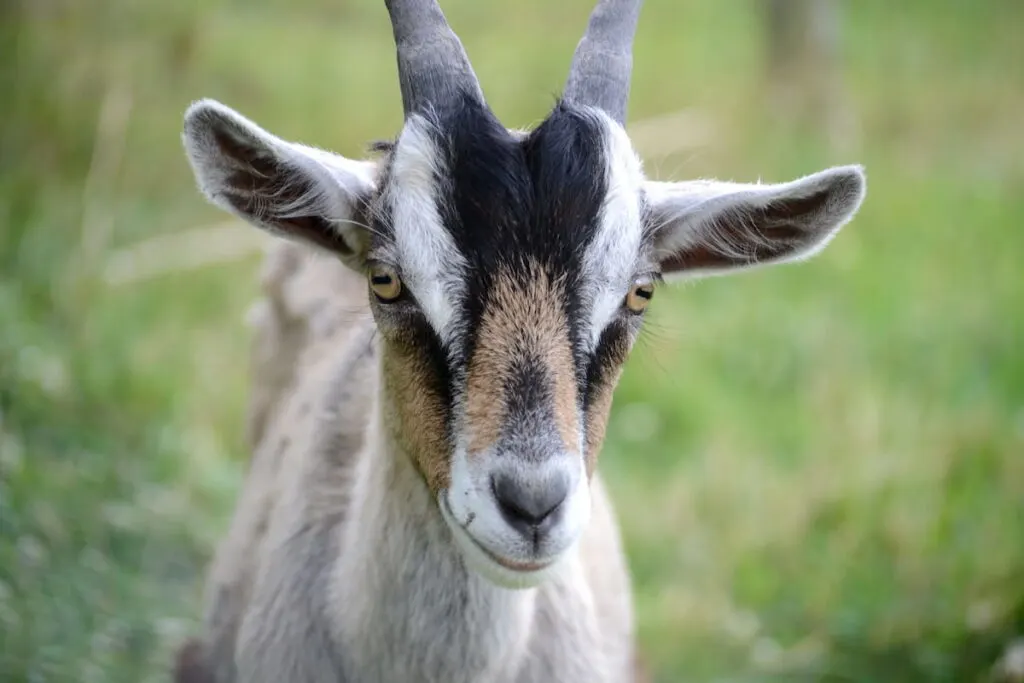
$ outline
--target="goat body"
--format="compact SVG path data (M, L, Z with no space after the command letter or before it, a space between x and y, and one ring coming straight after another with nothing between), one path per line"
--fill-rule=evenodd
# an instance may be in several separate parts
M256 336L248 428L253 457L231 526L214 559L208 584L204 635L179 656L178 682L205 683L393 683L619 683L635 679L634 623L628 573L617 524L597 466L615 386L660 282L797 261L817 254L858 210L866 183L860 166L834 167L784 184L648 181L624 128L638 0L599 0L576 51L563 97L535 130L512 133L490 111L461 45L434 0L387 0L397 48L405 125L380 159L358 161L278 138L224 105L206 99L192 105L185 117L184 144L200 188L210 201L254 225L292 240L276 244L264 265L264 296L251 313Z
M525 591L494 586L465 569L433 500L411 461L373 428L379 419L379 358L363 280L340 264L296 243L276 243L264 269L264 297L252 310L256 351L252 375L249 429L254 455L234 521L215 558L208 587L209 604L202 658L215 681L525 681L631 681L633 620L628 577L614 517L598 476L592 484L594 513L576 559L553 582ZM189 645L178 669L179 683L199 683L196 644Z

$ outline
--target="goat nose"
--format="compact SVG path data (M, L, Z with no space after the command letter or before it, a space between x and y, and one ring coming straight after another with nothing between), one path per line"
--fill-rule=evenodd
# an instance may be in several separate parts
M501 474L492 476L491 483L493 493L503 516L509 524L523 534L531 534L544 531L551 527L557 519L559 508L569 493L569 478L563 471L557 474L539 479L528 480Z

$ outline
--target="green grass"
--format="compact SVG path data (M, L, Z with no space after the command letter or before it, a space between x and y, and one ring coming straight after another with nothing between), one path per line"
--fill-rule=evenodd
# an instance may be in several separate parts
M843 78L862 130L861 144L840 156L809 128L770 117L760 94L760 38L752 1L647 0L637 41L631 120L695 105L715 119L716 133L705 148L648 164L658 176L785 180L832 164L862 162L868 170L869 193L859 217L814 262L660 291L647 335L629 364L617 396L602 463L620 514L634 576L642 645L661 681L980 683L1012 634L1024 633L1024 284L1019 265L1024 251L1024 9L1015 2L846 2ZM0 148L0 681L163 681L170 650L198 621L201 572L229 516L244 468L242 429L248 337L242 317L256 290L258 259L116 287L105 286L98 275L107 252L137 240L223 219L196 194L178 139L182 112L193 98L218 97L278 134L358 156L368 140L393 136L402 121L391 40L383 6L323 0L150 4L105 0L92 3L47 2L0 10L0 101L4 101ZM554 101L590 2L450 0L444 4L500 117L514 127L535 122ZM131 94L120 162L89 177L100 105L113 85ZM107 218L112 228L93 253L81 236Z

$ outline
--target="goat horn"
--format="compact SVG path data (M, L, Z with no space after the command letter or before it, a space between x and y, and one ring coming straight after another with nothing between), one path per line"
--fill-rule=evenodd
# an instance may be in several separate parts
M565 101L600 108L621 124L625 122L629 95L632 66L632 49L642 0L599 0L590 17L587 29L574 54L564 94Z
M405 116L431 108L445 108L463 94L475 97L482 102L483 94L462 43L450 27L436 0L384 0L390 15L397 50L398 72Z

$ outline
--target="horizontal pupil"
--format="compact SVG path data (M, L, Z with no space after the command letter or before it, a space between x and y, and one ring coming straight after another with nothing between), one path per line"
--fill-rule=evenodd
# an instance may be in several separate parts
M380 276L374 276L371 278L371 282L376 285L386 285L391 283L392 279L391 277L386 275Z
M647 299L651 299L653 294L653 289L637 289L636 294L641 297Z

